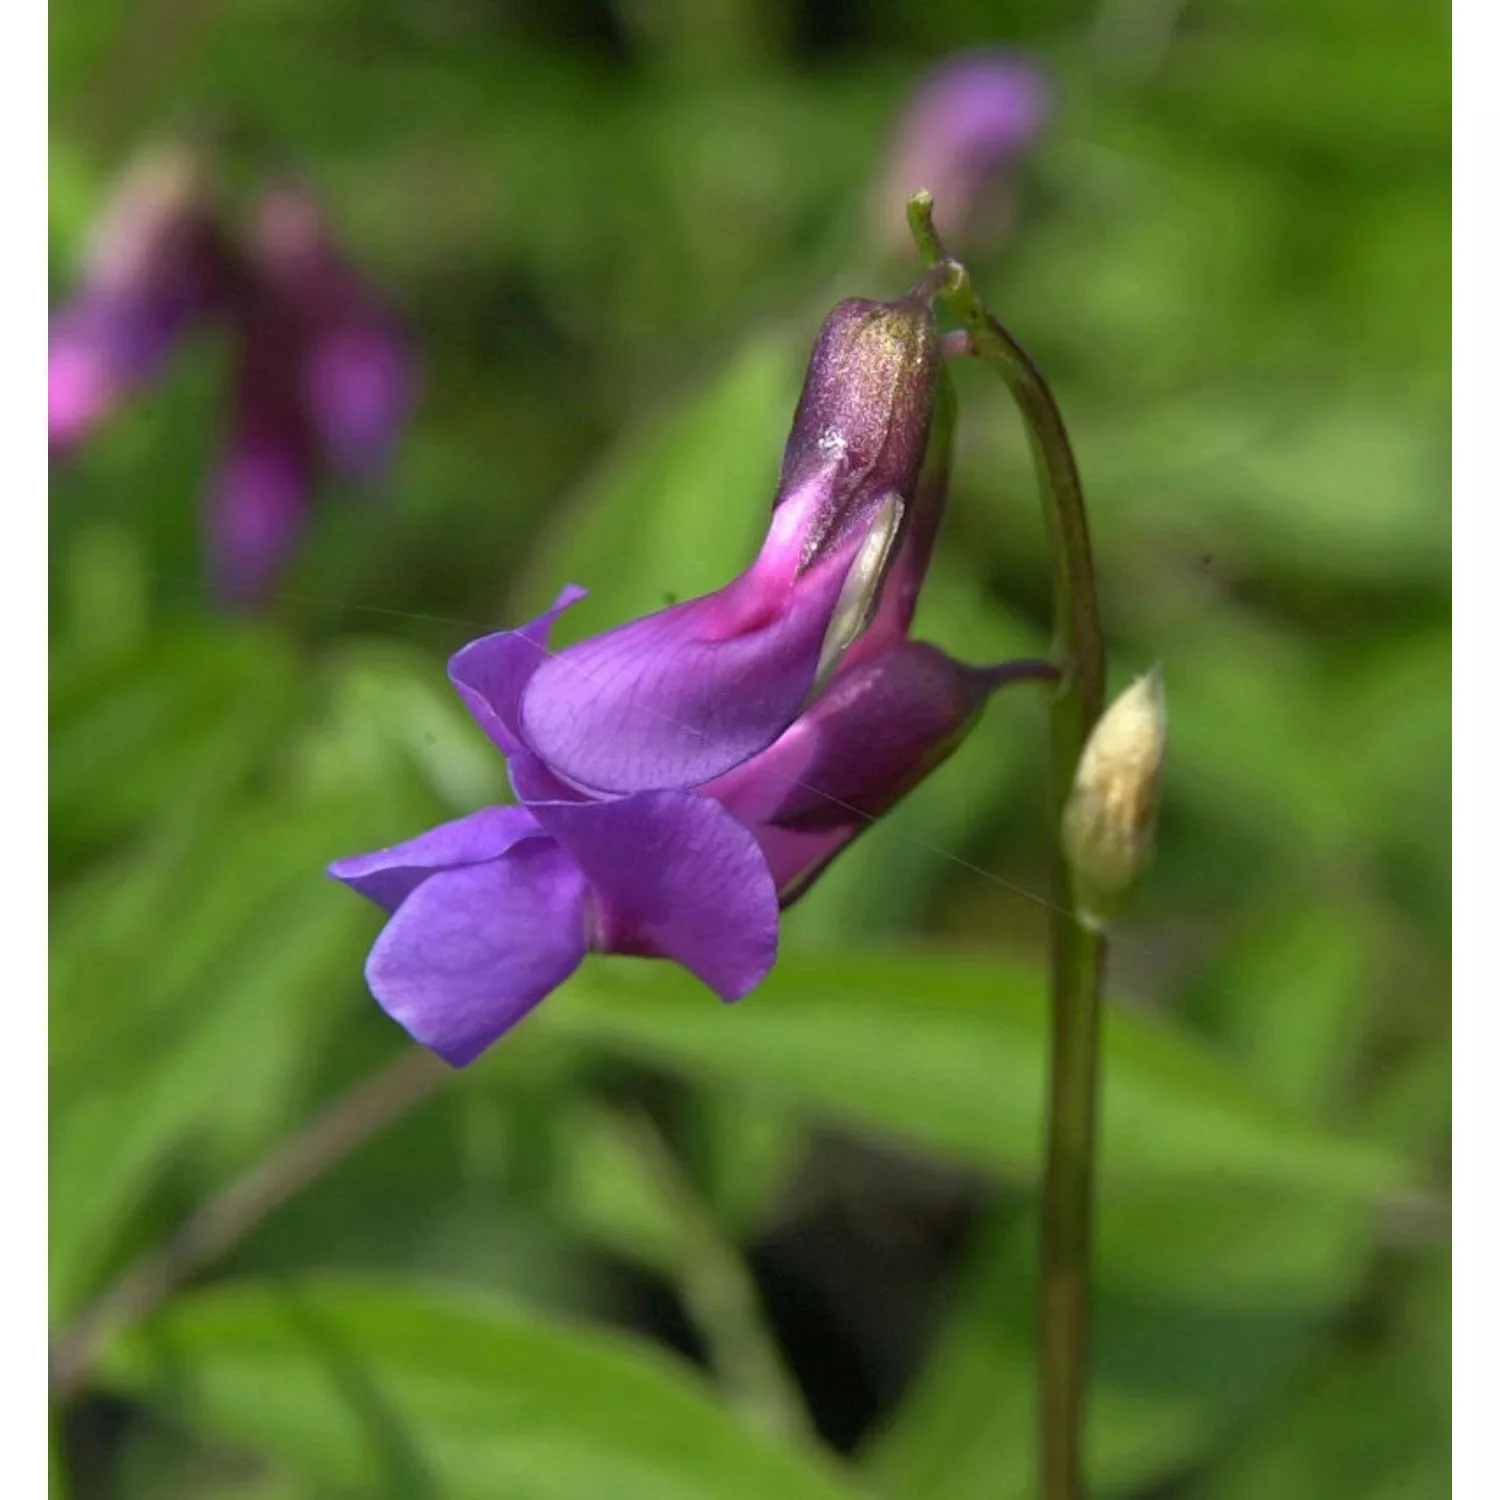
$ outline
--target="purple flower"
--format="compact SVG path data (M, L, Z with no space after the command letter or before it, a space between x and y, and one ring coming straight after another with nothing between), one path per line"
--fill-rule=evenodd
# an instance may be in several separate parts
M932 192L938 225L953 241L1000 239L1006 230L1011 206L1004 182L1015 159L1037 139L1050 113L1049 89L1042 73L1023 57L1002 51L983 51L957 55L936 69L918 86L898 122L886 173L880 186L879 216L897 245L908 243L904 204L918 189Z
M127 175L101 225L78 292L53 318L49 352L49 433L54 454L69 451L140 387L159 376L174 347L194 328L220 323L232 338L234 385L224 450L211 483L207 535L210 570L221 598L240 604L256 605L273 586L302 533L317 485L329 469L366 481L382 469L414 399L413 359L406 339L333 244L313 196L286 183L261 194L242 233L227 228L212 199L203 166L193 154L174 148L148 155Z
M836 855L952 752L975 721L990 691L1004 681L1049 674L1042 662L985 670L963 666L932 646L902 639L838 670L826 692L770 747L706 786L592 795L565 784L525 745L517 708L540 667L553 660L546 643L553 620L583 592L569 587L550 612L524 628L480 639L453 657L449 676L483 728L507 757L519 807L487 808L393 848L336 862L329 872L392 914L365 967L376 1000L415 1038L457 1067L470 1062L570 975L589 951L674 959L729 1002L751 991L771 969L777 952L778 911L800 896Z
M524 746L515 710L528 681L548 656L546 641L551 622L583 592L568 588L549 613L522 629L484 638L454 656L449 675L484 729L506 755L522 808L485 809L390 850L337 862L329 872L393 913L366 966L367 979L384 1008L416 1038L456 1066L470 1061L570 974L589 949L675 958L729 1000L758 984L775 959L778 903L769 871L750 832L714 800L683 789L660 789L595 800L562 783Z
M315 490L326 466L365 479L381 469L413 399L412 361L403 338L332 244L317 203L303 190L283 185L264 194L256 206L245 242L248 274L240 308L232 414L226 448L212 484L208 532L210 570L221 599L253 606L275 585L305 526Z
M223 315L233 299L238 282L235 255L220 227L200 161L184 150L164 148L143 156L121 182L95 234L78 291L53 319L49 339L49 440L54 453L68 451L89 434L138 388L157 377L178 340L193 322Z
M1044 662L975 670L906 635L942 512L952 415L929 309L916 296L894 304L842 303L821 331L794 423L766 543L751 569L722 590L554 654L547 641L555 619L584 593L570 586L538 621L473 642L450 661L450 680L507 762L520 806L485 809L393 848L337 862L329 871L392 914L366 965L375 998L412 1036L456 1066L471 1061L572 973L588 951L675 959L728 1002L755 988L775 962L780 910L797 898L840 851L953 751L1001 681L1051 674Z

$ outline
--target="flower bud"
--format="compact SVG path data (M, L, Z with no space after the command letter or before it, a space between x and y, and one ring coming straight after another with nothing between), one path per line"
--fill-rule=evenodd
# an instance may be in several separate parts
M916 191L931 191L940 228L958 245L997 241L1007 232L1010 204L1005 178L1012 163L1035 140L1045 124L1049 109L1047 81L1035 66L1018 56L1001 51L963 54L940 66L918 87L898 123L888 166L880 184L878 210L882 232L894 248L905 250L909 242L904 205Z
M800 532L800 572L834 549L890 494L910 505L925 455L942 364L940 341L930 297L921 286L908 297L889 303L852 298L834 307L816 338L783 459L776 506L813 499Z
M931 305L937 282L931 277L897 302L847 301L834 308L818 334L793 422L767 536L751 567L715 593L688 600L567 648L540 665L526 686L519 714L529 746L563 780L594 792L614 793L694 786L710 781L772 744L827 685L877 614L886 575L905 552L943 371L941 346ZM942 487L924 489L926 537L934 533ZM913 600L919 571L908 564L903 573Z
M1151 861L1160 780L1166 744L1165 689L1159 668L1154 667L1123 692L1098 721L1080 759L1062 821L1062 844L1073 873L1074 890L1081 920L1093 930L1101 930Z

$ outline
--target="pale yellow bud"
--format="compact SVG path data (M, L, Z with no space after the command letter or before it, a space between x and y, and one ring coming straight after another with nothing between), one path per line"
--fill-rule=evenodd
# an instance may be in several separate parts
M1159 787L1166 743L1166 711L1164 685L1159 668L1154 667L1125 690L1099 719L1084 749L1062 820L1062 845L1071 866L1080 919L1096 930L1102 927L1147 867L1152 854Z

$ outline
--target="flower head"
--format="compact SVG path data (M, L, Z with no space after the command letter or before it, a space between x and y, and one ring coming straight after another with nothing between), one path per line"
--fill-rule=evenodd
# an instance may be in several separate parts
M285 182L265 193L256 206L247 235L248 251L268 312L296 331L300 344L296 369L288 374L325 457L334 468L361 477L380 471L414 397L414 364L406 338L332 240L322 208L309 191Z
M1003 235L1010 208L1004 182L1015 159L1041 135L1051 109L1047 80L1033 63L1005 51L980 51L956 55L932 72L917 88L898 121L887 167L879 188L878 216L896 245L906 244L905 203L917 190L931 191L944 229L952 240L996 239Z
M233 386L225 444L212 475L205 535L210 576L218 598L233 605L254 606L275 586L305 527L319 470L318 435L301 392L300 374L306 351L304 331L265 284L251 283L249 302L234 354Z
M49 353L49 430L54 454L71 450L140 388L159 376L175 347L191 332L221 327L232 341L233 390L223 452L211 483L207 533L210 569L221 597L239 604L257 604L272 586L301 534L317 484L329 470L368 480L384 466L413 401L413 360L404 336L334 245L317 201L305 190L285 182L260 194L243 226L230 223L214 199L206 163L184 147L149 152L126 174L97 230L77 293L53 317Z
M538 621L470 643L450 661L449 679L507 763L519 806L487 809L391 849L338 862L329 871L392 914L365 969L374 996L417 1039L457 1066L472 1060L568 976L589 951L675 959L727 1001L742 997L767 975L776 957L780 910L803 894L834 857L954 751L996 685L1019 676L1050 676L1047 664L976 670L906 636L942 510L951 417L930 309L921 296L890 304L848 302L835 309L818 338L788 444L766 541L751 568L720 591L555 653L548 642L553 623L584 591L569 587Z
M803 894L830 861L954 750L997 685L1018 676L1046 676L1045 663L987 671L962 666L931 645L904 640L836 673L829 689L772 745L706 786L589 794L563 782L526 746L518 709L530 681L553 657L546 642L553 621L583 593L569 587L549 612L526 627L477 640L452 658L449 676L476 719L507 758L519 806L485 809L393 848L336 862L329 872L392 914L366 965L368 983L382 1006L418 1040L458 1067L472 1060L570 975L589 951L674 959L729 1002L759 985L776 960L779 911Z

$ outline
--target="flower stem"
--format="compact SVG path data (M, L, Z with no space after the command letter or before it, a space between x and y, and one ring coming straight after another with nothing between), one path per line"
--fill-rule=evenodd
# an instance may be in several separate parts
M412 1047L401 1052L394 1061L358 1083L275 1150L202 1205L171 1238L139 1257L53 1345L51 1374L54 1394L63 1400L78 1393L88 1379L95 1360L109 1337L150 1315L190 1276L225 1253L268 1215L387 1126L433 1095L453 1075L427 1052Z
M1047 1134L1041 1224L1039 1338L1040 1422L1040 1492L1044 1500L1082 1500L1083 1440L1089 1342L1089 1281L1094 1162L1097 1136L1101 994L1105 953L1103 938L1080 923L1067 862L1056 846L1052 858L1050 957L1052 998ZM1086 513L1077 466L1057 403L1034 361L980 301L966 268L949 256L934 226L932 196L919 192L907 206L912 235L929 267L948 271L943 296L962 321L967 338L955 350L984 360L1003 378L1023 415L1038 476L1052 570L1056 647L1063 676L1051 705L1051 824L1055 838L1060 835L1062 811L1089 733L1104 708L1105 656Z
M676 1224L680 1238L679 1288L685 1304L709 1347L710 1359L732 1403L760 1428L785 1443L816 1447L816 1435L796 1378L787 1365L775 1335L766 1318L752 1274L733 1241L689 1181L672 1150L643 1110L619 1111L619 1128L649 1173Z

